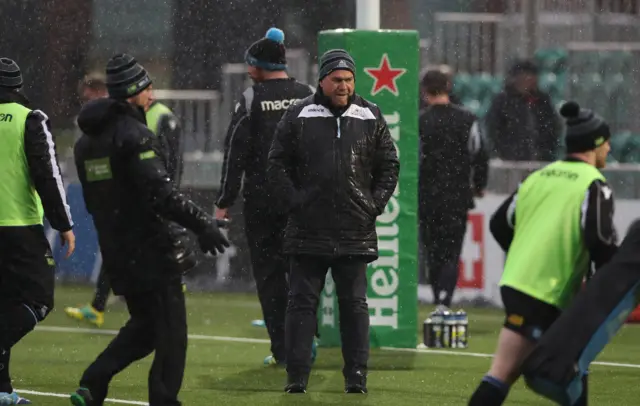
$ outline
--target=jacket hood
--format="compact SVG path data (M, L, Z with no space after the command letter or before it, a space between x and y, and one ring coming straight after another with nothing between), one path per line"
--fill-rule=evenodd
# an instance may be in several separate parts
M0 104L7 103L17 103L23 106L32 109L31 104L27 97L23 94L21 92L2 88L0 88Z
M145 122L144 113L141 108L136 107L127 102L108 98L102 98L89 101L83 105L77 119L78 125L81 131L88 136L97 136L101 134L106 126L114 121L117 116L126 115L130 116L146 124Z

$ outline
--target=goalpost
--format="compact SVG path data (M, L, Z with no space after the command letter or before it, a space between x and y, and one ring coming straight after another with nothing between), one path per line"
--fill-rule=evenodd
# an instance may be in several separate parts
M211 90L183 90L159 89L153 91L156 99L169 107L179 119L182 126L184 139L182 184L186 186L204 188L218 187L223 158L224 129L225 115L222 110L222 98L219 92Z

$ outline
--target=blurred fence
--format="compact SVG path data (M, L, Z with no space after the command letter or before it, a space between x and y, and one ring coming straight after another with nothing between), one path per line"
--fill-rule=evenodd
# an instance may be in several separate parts
M533 20L537 22L535 29L539 47L550 47L561 46L570 41L637 41L640 34L638 23L638 0L507 0L506 7L507 24L512 26L512 31L508 33L509 37L516 40L516 44L525 42L527 33L522 28L526 27L525 21L534 13Z
M459 13L445 12L435 13L435 25L434 36L429 43L429 58L435 63L449 64L458 71L471 73L484 72L495 74L502 74L510 59L527 56L535 49L564 47L567 42L631 42L640 41L640 16L638 12L639 0L508 0L505 14L477 13Z
M184 141L184 152L200 151L208 152L222 148L220 141L220 136L222 120L221 99L219 92L203 90L165 90L159 89L154 91L155 98L168 106L180 119L185 136Z
M503 42L505 36L500 32L503 28L504 15L500 14L480 13L462 13L444 12L435 14L435 26L431 57L437 62L449 65L456 71L473 73L478 72L503 72L505 59Z
M500 90L505 71L514 59L522 57L534 57L540 65L539 87L557 103L570 99L595 110L608 121L618 144L617 159L626 162L640 162L640 141L634 142L633 137L640 139L640 115L634 113L635 102L640 96L640 71L636 68L640 63L640 0L508 0L503 14L441 12L434 15L434 36L426 41L423 63L450 65L458 74L454 91L460 97L459 89L468 87L474 94L464 94L465 105L480 117L486 112L496 92ZM621 146L626 139L628 145Z
M640 97L640 72L637 67L640 60L640 42L570 42L564 46L568 53L567 65L569 77L567 83L567 92L566 97L585 103L608 119L613 133L618 133L626 131L640 131L640 115L635 113L636 102Z

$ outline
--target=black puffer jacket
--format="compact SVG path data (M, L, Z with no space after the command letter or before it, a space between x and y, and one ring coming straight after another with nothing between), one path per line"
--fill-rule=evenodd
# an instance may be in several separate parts
M205 243L212 240L220 241L222 237L215 220L174 189L161 156L162 146L145 124L144 112L126 102L106 98L92 101L84 105L77 122L83 134L74 147L74 156L86 206L93 219L97 232L104 264L116 295L149 289L168 280L179 278L183 272L194 265L194 255L185 245L186 232L175 223L190 229L200 236L202 248L206 250L213 245Z
M357 255L366 257L367 262L378 258L375 218L383 212L397 184L399 171L399 161L386 122L377 106L356 95L352 97L348 107L339 110L333 109L319 88L315 95L309 97L289 108L278 125L270 152L268 174L274 188L289 207L289 218L285 233L284 253L329 256Z

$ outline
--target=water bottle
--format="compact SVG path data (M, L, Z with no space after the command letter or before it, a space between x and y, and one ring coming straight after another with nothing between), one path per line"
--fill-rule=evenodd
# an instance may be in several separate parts
M451 342L452 342L451 348L459 348L460 346L460 336L461 328L460 317L458 313L459 312L452 312L452 331L453 329Z
M443 331L442 335L443 335L442 343L444 348L452 348L453 344L453 340L452 340L454 332L455 318L454 320L455 315L448 310L443 311Z
M458 329L459 331L458 325L459 325L458 321L458 317L456 312L452 311L451 314L449 323L451 326L451 338L450 340L451 344L450 348L458 348Z
M431 317L433 324L434 348L443 348L443 325L444 319L443 310L438 309L431 313Z
M434 323L432 317L434 313L432 312L428 318L424 321L423 330L424 345L428 348L434 348L436 342L435 338Z
M468 317L466 312L462 310L456 311L457 333L457 348L468 348Z

